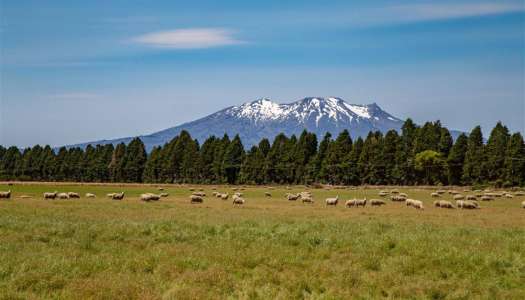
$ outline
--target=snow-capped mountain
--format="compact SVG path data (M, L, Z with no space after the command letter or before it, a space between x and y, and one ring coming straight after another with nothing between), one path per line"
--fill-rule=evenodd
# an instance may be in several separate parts
M148 150L157 145L162 145L169 141L183 130L187 131L201 143L211 135L222 137L226 132L230 137L239 134L246 148L257 143L265 137L271 140L278 134L282 132L289 136L293 134L298 135L305 129L318 135L319 140L328 131L335 137L340 132L347 128L353 137L365 137L369 132L378 130L384 132L393 129L398 130L402 127L403 121L385 112L375 103L367 105L350 104L339 98L331 97L327 98L311 97L287 104L279 104L269 99L265 98L235 106L229 107L200 119L148 135L140 136ZM127 142L131 141L132 137L112 140L106 140L74 145L84 147L89 145Z

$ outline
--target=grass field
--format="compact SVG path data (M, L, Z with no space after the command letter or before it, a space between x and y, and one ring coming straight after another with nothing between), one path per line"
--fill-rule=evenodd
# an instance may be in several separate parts
M450 210L431 207L430 189L398 189L411 197L425 201L425 210L419 211L387 200L387 206L362 208L324 207L324 199L339 194L342 200L357 197L377 198L378 189L356 190L344 189L312 190L316 204L286 201L283 196L287 192L302 191L305 187L276 187L271 191L273 198L264 198L264 187L248 187L243 191L246 204L242 207L232 207L231 200L224 201L211 197L212 186L201 186L208 195L203 204L189 204L189 187L166 186L164 190L171 195L157 202L143 203L137 199L142 192L158 192L154 186L140 186L16 184L12 186L0 185L0 190L13 190L11 200L0 200L0 299L224 299L383 299L525 299L525 209L520 208L525 197L484 202L479 210ZM97 193L97 199L57 200L42 200L42 192L53 190ZM105 193L126 191L124 201L114 201L105 197ZM217 191L232 192L230 187L218 186Z

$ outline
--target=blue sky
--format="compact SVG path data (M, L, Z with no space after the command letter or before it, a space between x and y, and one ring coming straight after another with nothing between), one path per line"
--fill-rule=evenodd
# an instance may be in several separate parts
M338 96L352 103L377 103L387 111L401 118L411 117L418 122L439 119L450 128L468 131L479 123L487 132L500 119L514 131L525 131L525 2L521 0L477 1L205 1L50 1L0 0L0 144L24 146L39 144L59 145L149 133L201 117L225 107L265 97L281 102L291 102L307 96Z

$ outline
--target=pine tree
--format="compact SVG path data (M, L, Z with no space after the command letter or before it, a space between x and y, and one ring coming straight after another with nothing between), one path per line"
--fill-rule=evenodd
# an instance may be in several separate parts
M469 136L467 146L467 150L465 154L465 161L464 163L462 181L466 184L470 184L483 183L484 179L483 164L485 160L483 138L481 128L480 126L476 126L472 131Z
M124 172L124 167L126 163L126 146L124 143L120 143L115 147L110 163L108 167L109 168L110 178L112 182L121 182L125 181Z
M143 177L143 181L147 183L155 183L159 182L160 178L161 156L161 147L156 146L158 147L154 147L148 157L146 164L144 168Z
M505 156L504 167L504 175L505 185L510 186L525 186L525 145L523 137L519 132L512 134L509 140Z
M314 173L309 177L314 178L316 178L316 181L321 181L321 182L325 181L326 177L323 171L323 160L324 162L329 147L332 141L332 137L330 133L328 131L319 145L318 153L314 159L312 171Z
M447 170L448 184L453 185L460 185L462 181L462 175L464 166L465 156L468 146L468 137L464 134L460 134L450 151L447 160Z
M344 129L339 135L336 140L330 143L326 153L326 156L322 163L323 164L322 171L324 175L326 181L332 184L339 184L343 183L346 170L344 170L344 159L347 155L351 153L352 149L352 140L348 131Z
M237 182L240 172L245 153L244 152L244 148L240 139L239 135L236 135L227 148L224 155L224 160L223 164L224 172L226 179L229 184L233 184Z
M508 142L510 138L509 131L507 127L503 126L501 122L498 122L491 132L491 133L485 148L486 161L484 163L483 167L486 171L487 179L491 181L502 181L504 174L504 165Z
M399 178L396 178L396 155L399 142L399 136L396 130L391 130L387 132L384 138L384 142L382 151L383 151L382 157L383 157L385 164L385 179L386 183L391 184L395 184L399 182Z
M309 172L310 162L317 152L317 139L316 134L308 133L305 129L301 134L295 148L294 162L293 163L295 167L295 176L294 183L311 183L313 179L309 177Z
M125 163L123 167L124 174L123 177L124 181L129 182L142 182L142 175L146 164L147 156L144 143L138 138L134 138L129 144L126 149L125 158Z

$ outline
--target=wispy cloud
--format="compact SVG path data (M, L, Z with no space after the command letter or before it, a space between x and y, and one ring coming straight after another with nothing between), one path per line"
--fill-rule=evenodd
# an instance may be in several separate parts
M521 12L525 10L525 6L523 2L519 3L487 2L476 3L460 2L448 3L432 2L434 3L408 4L395 5L386 8L387 12L390 13L393 20L404 21L424 21L461 18L493 15L516 12Z
M61 93L49 95L48 96L47 98L51 99L62 100L94 100L102 98L102 95L94 93L84 92L69 92L65 93Z
M180 29L167 31L153 32L136 37L132 39L133 42L157 48L178 49L193 49L218 47L245 43L244 42L234 37L234 31L221 28L190 28L186 29Z

